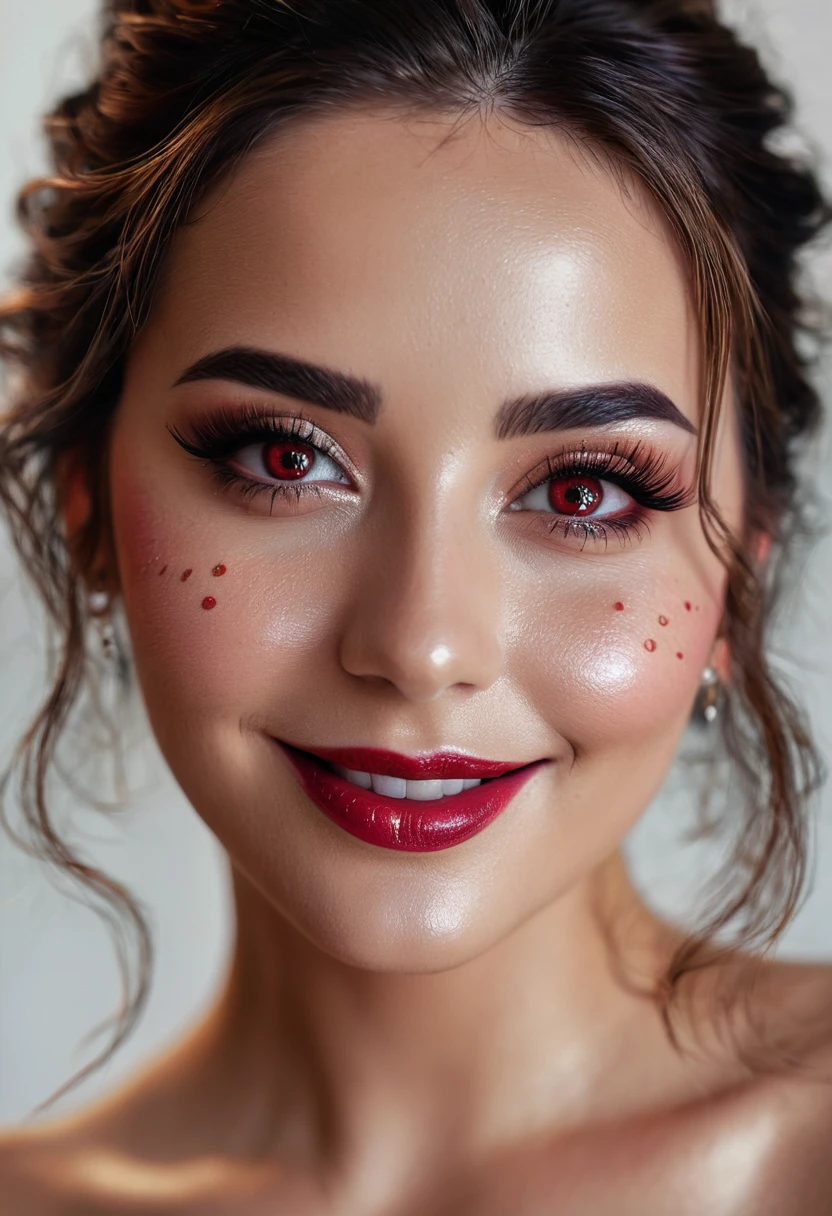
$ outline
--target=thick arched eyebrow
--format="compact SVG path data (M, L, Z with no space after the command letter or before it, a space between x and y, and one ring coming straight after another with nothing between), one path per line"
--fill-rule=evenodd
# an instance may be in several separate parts
M369 423L374 423L382 406L382 392L378 386L367 380L279 353L249 347L231 347L209 355L190 366L175 382L175 386L194 381L220 379L280 394L354 416Z
M653 419L671 422L690 434L697 434L697 429L666 394L649 384L641 382L611 382L577 388L568 388L521 396L503 403L495 419L495 432L498 438L503 439L540 432L604 426L636 419Z
M500 440L543 432L598 427L638 419L669 421L694 436L698 430L665 393L647 383L626 381L552 390L522 395L503 402L494 418L494 435ZM371 381L283 354L249 347L231 347L206 356L189 367L174 384L178 385L201 380L225 380L276 393L351 415L372 425L383 407L382 388Z

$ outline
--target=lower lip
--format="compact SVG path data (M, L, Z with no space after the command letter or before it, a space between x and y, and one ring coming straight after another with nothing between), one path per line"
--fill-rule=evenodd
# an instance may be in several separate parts
M429 852L451 847L479 833L500 814L519 790L547 760L537 761L461 793L429 801L390 798L359 787L341 777L316 757L275 739L293 766L307 795L324 814L349 833L369 843L386 848L411 852Z

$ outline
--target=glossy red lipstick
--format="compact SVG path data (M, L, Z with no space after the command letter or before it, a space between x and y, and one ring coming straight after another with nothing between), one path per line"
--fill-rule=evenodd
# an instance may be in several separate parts
M546 760L519 766L514 762L485 761L449 751L410 757L374 748L318 748L314 754L275 739L293 766L308 797L335 823L358 838L381 847L409 851L428 852L450 847L482 831L507 805L523 785ZM471 789L430 801L390 797L359 787L333 771L331 763L356 770L412 780L467 778L479 778L483 783Z

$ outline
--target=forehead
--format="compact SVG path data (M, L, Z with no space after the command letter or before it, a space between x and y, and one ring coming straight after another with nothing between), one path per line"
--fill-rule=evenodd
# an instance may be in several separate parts
M230 343L271 346L383 379L414 360L429 357L438 376L460 376L460 362L489 376L495 390L533 387L536 379L567 384L640 375L668 392L695 417L692 394L697 348L687 274L669 226L642 188L562 132L524 127L495 115L457 121L370 111L354 111L324 118L304 119L268 139L210 193L174 240L158 305L185 361Z

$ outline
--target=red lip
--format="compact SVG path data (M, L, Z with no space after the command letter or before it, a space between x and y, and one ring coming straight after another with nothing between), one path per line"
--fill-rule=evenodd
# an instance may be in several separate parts
M510 763L483 761L447 752L412 758L374 749L319 749L315 755L275 739L295 770L307 795L330 819L352 835L377 846L404 851L434 851L453 846L482 831L506 807L517 792L547 760L541 760L519 767ZM492 777L473 789L431 801L391 798L360 788L338 775L319 757L346 767L414 780L423 779L425 773L438 777L486 776L483 770L490 767Z

